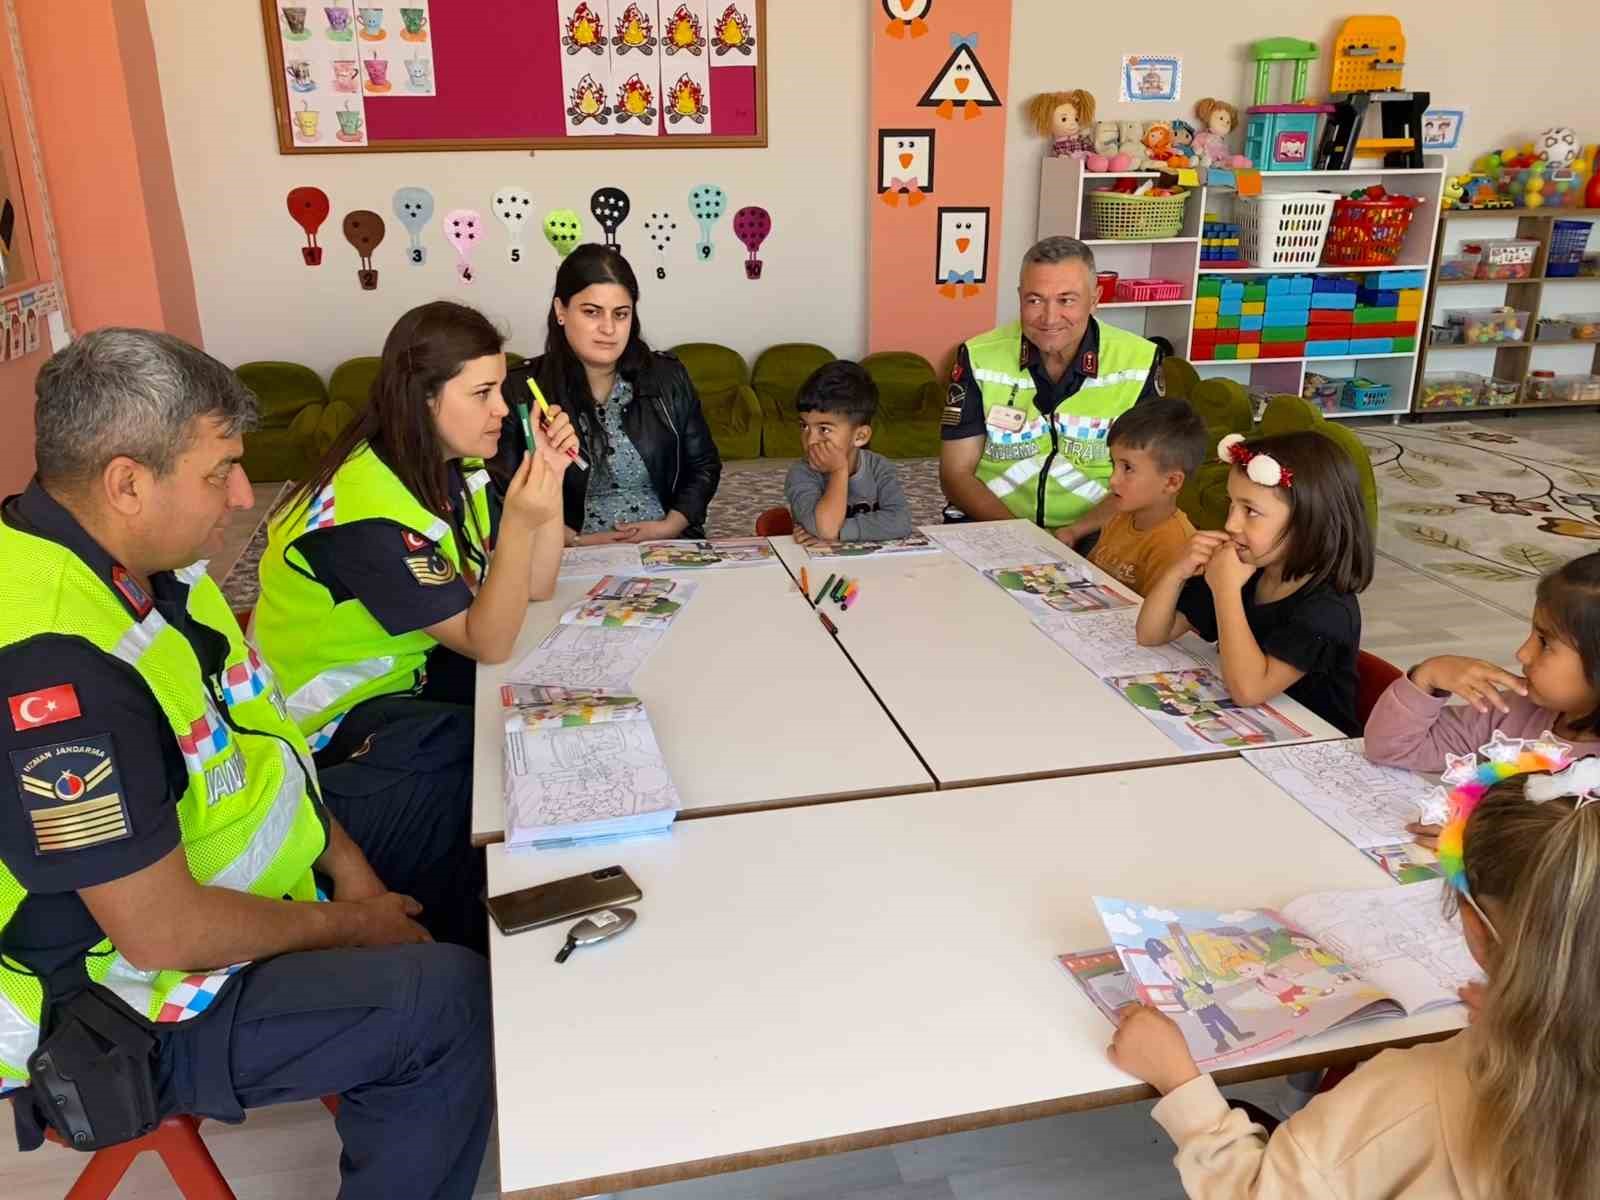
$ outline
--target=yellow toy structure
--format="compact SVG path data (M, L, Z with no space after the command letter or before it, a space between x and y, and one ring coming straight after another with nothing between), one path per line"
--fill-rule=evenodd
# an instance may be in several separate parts
M1334 94L1398 90L1402 87L1406 44L1401 21L1393 16L1356 16L1348 19L1334 40L1330 91Z

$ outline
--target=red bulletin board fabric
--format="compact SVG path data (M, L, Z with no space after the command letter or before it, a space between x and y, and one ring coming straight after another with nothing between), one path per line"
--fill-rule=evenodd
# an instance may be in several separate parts
M869 306L869 350L914 350L939 367L958 343L995 325L997 288L1014 286L1014 267L999 262L1006 129L1012 104L1008 80L1013 0L880 0L867 6L871 32L871 120L868 129L870 237ZM969 261L982 282L956 286L949 298L936 280L941 208L948 223L976 220L973 210L987 210L987 249L980 269ZM899 194L881 191L884 157L879 134L883 131L932 130L932 187ZM964 60L961 71L972 77L965 96L982 94L985 80L1001 107L955 105L946 117L939 107L919 104L930 91L949 95L949 88L935 88L963 46L977 62L981 80Z
M431 0L430 20L438 95L434 97L366 97L369 143L399 140L563 137L564 104L557 25L557 0ZM712 65L710 69L713 135L753 135L757 132L756 67ZM649 78L654 85L656 67L652 60Z

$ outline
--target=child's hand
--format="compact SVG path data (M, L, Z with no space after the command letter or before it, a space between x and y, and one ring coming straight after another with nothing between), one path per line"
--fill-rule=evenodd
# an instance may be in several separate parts
M1239 556L1237 549L1230 539L1226 544L1218 547L1211 557L1206 567L1205 576L1212 593L1240 591L1259 568L1244 562Z
M813 443L807 451L807 459L812 468L825 475L831 475L848 469L848 452L844 449L819 440Z
M1484 660L1452 655L1445 655L1429 659L1414 668L1410 674L1413 683L1424 691L1439 690L1448 692L1463 699L1482 715L1488 713L1491 706L1503 714L1510 710L1501 696L1502 692L1510 691L1522 696L1527 696L1527 685L1524 679Z
M797 545L806 546L822 543L821 539L812 534L801 526L795 525L792 535Z
M1137 1004L1129 1004L1118 1010L1119 1025L1108 1051L1108 1057L1114 1065L1148 1083L1165 1095L1200 1075L1179 1028L1170 1018L1153 1007Z
M1421 846L1432 851L1438 851L1438 840L1442 830L1442 826L1410 821L1405 827L1408 833L1412 834L1416 843Z
M1176 561L1170 570L1181 573L1184 579L1203 575L1218 547L1231 543L1231 538L1226 533L1218 531L1202 531L1196 533L1190 540L1183 556Z

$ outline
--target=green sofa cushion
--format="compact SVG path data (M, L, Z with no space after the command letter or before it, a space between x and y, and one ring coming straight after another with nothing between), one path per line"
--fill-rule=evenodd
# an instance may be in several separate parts
M764 454L768 457L797 458L802 453L795 399L802 382L817 368L835 360L836 356L823 346L805 343L785 343L770 347L757 358L752 374L752 385L759 400L762 414Z

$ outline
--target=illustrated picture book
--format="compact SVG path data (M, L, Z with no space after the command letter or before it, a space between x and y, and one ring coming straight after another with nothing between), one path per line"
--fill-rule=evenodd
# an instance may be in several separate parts
M758 537L718 540L682 540L647 542L640 545L640 557L644 570L651 572L678 570L712 569L758 565L776 561L776 555L767 539Z
M610 628L666 629L693 595L697 585L683 581L637 576L605 576L590 590L585 598L562 614L561 623Z
M902 538L871 541L815 542L805 546L809 558L825 561L883 555L939 553L942 548L935 544L923 533L915 532Z
M983 574L1031 611L1040 615L1055 613L1080 613L1133 607L1136 602L1107 586L1098 583L1071 563L1046 561L985 570Z
M1179 748L1190 754L1250 748L1310 737L1309 733L1270 705L1242 706L1232 699L1219 673L1206 666L1192 669L1154 672L1108 678L1103 680L1159 727Z

